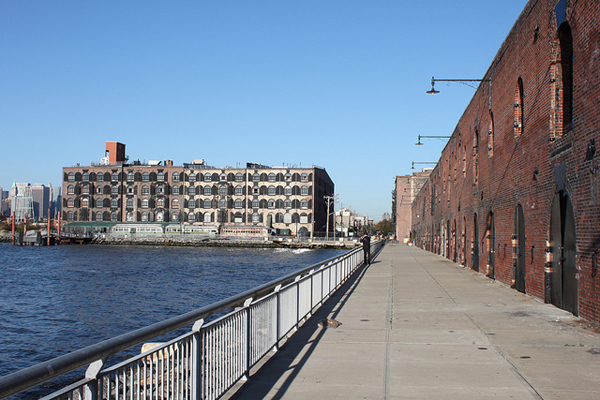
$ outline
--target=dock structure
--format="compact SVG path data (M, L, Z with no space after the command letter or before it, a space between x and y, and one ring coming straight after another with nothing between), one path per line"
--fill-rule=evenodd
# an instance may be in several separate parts
M401 244L388 244L373 263L356 274L271 358L231 397L237 399L303 399L310 398L381 399L475 399L498 398L539 399L583 399L600 398L600 328L550 304L546 304L435 254ZM328 318L341 323L320 325Z

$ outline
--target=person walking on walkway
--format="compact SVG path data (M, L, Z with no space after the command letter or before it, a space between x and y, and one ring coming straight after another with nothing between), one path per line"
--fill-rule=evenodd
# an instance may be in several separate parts
M369 263L370 265L370 246L371 240L370 242L370 237L368 234L364 234L361 238L360 240L363 246L364 259L364 263L368 265Z

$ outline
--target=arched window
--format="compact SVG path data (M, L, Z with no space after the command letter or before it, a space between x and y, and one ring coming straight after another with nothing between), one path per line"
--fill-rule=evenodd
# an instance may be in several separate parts
M171 216L171 221L176 222L179 220L179 214L177 212L173 212Z
M147 185L143 185L145 186L142 186L142 195L148 195L149 193L149 187Z
M268 181L271 182L275 182L276 180L276 175L273 173L269 173L268 177Z
M308 201L303 199L304 200L301 200L300 204L300 208L303 209L307 209L308 207Z
M156 221L159 222L163 222L164 220L164 214L163 212L160 212L156 213Z
M208 212L204 214L204 222L210 222L208 223L212 222L212 217L211 213L208 213Z
M134 182L134 174L133 172L129 172L127 176L127 181L130 182Z
M256 199L252 201L252 208L256 209L259 208L259 204L260 204L259 200Z
M227 180L227 175L225 173L221 173L220 176L220 182L226 182Z
M175 208L179 208L179 199L173 199L171 202L171 207L177 209Z
M104 181L104 177L103 173L98 173L97 176L97 182L102 182Z
M117 208L119 206L118 201L118 199L112 199L111 202L111 207L113 208Z
M70 182L74 182L75 180L75 174L71 172L71 173L68 174L68 181Z
M88 182L89 180L89 173L85 172L84 174L83 172L83 176L82 180L85 182Z
M175 195L179 195L179 186L173 186L172 189L172 194Z
M241 186L236 186L235 189L235 195L243 195L243 187Z
M275 208L275 201L271 199L271 200L268 201L268 208L273 209Z
M162 182L164 182L165 178L165 174L163 172L159 172L157 175L157 181Z
M308 195L309 191L307 186L302 186L301 189L301 195Z
M178 172L174 172L172 176L173 183L174 182L179 182L180 180L180 174Z
M287 196L292 195L292 188L290 186L286 186L284 189L284 195L286 195Z
M69 221L73 221L74 219L74 215L73 211L68 211L67 214L67 220Z
M102 221L103 219L103 213L100 211L99 210L96 214L96 221Z
M219 200L219 208L224 209L222 208L227 208L227 201L226 199L223 199Z
M235 208L240 209L242 208L242 200L238 199L236 199L235 202Z
M128 198L126 201L126 207L129 208L133 208L133 200L132 198Z
M149 200L147 199L143 199L141 205L142 203L142 208L148 208L149 204Z
M73 185L69 185L67 188L67 194L72 194L70 195L74 194L74 187Z
M306 173L302 173L301 176L301 182L308 182L308 175Z
M255 224L260 222L260 214L258 213L253 213L252 216L252 223L256 223Z
M210 196L212 193L212 187L210 186L205 186L204 189L204 195L206 196Z
M143 212L142 215L142 221L144 222L148 222L149 220L148 212Z
M194 186L190 186L188 189L188 193L191 197L192 196L196 195L196 187Z
M145 182L149 182L149 174L146 172L145 171L142 175L142 181Z
M211 207L211 203L210 199L205 199L204 202L204 208L206 209L210 209Z
M192 183L196 181L196 175L194 173L190 173L189 176L189 182Z
M524 107L523 82L521 77L519 77L516 88L515 92L514 101L514 125L513 123L514 131L514 136L519 137L523 133L524 127Z
M113 172L111 176L111 180L114 182L116 182L120 179L117 178L119 178L118 173L114 172Z
M83 198L81 202L81 207L83 207L87 208L89 205L89 199L87 198Z
M260 175L258 173L254 173L252 177L253 182L259 182L260 180Z
M119 194L119 187L116 185L111 187L111 194L113 195L115 195Z
M242 182L244 179L242 174L240 173L236 173L235 177L235 181L238 182Z
M74 207L74 199L68 199L67 202L67 207L71 208Z
M284 208L287 209L291 209L292 205L291 201L288 199L287 198L284 202Z
M276 188L273 186L269 186L268 189L268 195L272 196L276 195Z
M112 222L116 222L118 219L118 214L116 212L112 212L111 215L111 220Z
M194 209L196 207L196 203L194 199L190 199L188 202L188 208L190 209Z
M211 174L209 173L205 173L204 176L204 181L206 182L210 182L212 181Z
M222 196L226 196L227 194L227 186L225 185L221 185L219 188L219 195Z
M156 207L161 208L165 207L164 206L164 199L162 198L158 198L156 201Z
M191 212L190 214L189 212L188 218L188 222L192 223L195 222L195 213Z
M564 22L558 27L557 36L554 42L554 51L551 69L551 90L552 94L551 101L551 118L550 126L553 137L558 137L567 132L571 127L572 123L573 89L573 42L571 29L568 22Z

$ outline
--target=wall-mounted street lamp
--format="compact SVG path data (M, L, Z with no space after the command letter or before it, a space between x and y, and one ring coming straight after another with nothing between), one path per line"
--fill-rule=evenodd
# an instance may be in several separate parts
M411 169L415 169L415 164L422 164L431 165L435 165L438 163L436 162L414 162L413 160Z
M417 145L423 145L423 142L422 144L421 139L439 139L443 138L448 139L452 137L450 136L432 136L418 135L418 142L414 144Z
M431 90L425 92L432 95L440 93L439 91L434 89L435 82L457 82L473 88L476 90L480 82L489 82L489 109L491 109L491 79L487 78L488 79L436 79L432 76L431 83ZM477 84L474 83L477 82Z

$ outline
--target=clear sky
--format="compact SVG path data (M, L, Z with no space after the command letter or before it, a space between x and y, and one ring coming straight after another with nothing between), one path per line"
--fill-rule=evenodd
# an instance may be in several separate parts
M526 3L522 0L409 1L393 0L293 0L149 1L47 1L3 0L0 6L0 185L7 191L14 181L61 185L62 167L97 162L104 155L105 141L125 142L130 160L173 160L176 166L199 158L216 167L243 165L247 162L275 165L323 166L334 181L340 204L378 221L384 212L391 212L391 193L396 175L412 174L411 162L437 161L446 141L438 139L424 140L425 146L414 146L418 135L450 135L475 90L460 84L435 84L441 94L427 96L431 78L481 79Z

